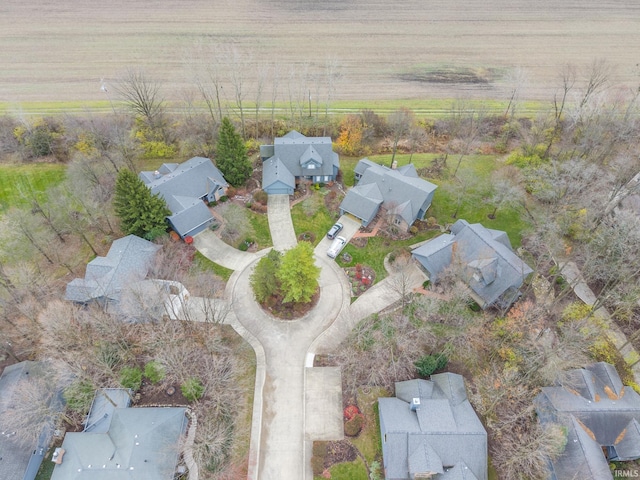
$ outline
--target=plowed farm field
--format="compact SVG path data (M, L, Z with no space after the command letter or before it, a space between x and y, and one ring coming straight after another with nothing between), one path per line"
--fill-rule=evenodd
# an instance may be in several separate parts
M228 100L233 99L232 69L243 82L243 97L251 102L262 78L262 101L270 101L276 84L275 98L283 102L295 95L347 100L439 98L469 98L506 99L517 82L525 98L550 99L559 87L561 71L568 63L583 71L596 60L607 60L615 87L636 89L640 80L640 4L637 0L323 0L90 0L1 0L0 5L0 102L105 101L105 92L100 87L115 82L129 68L140 69L163 84L164 96L178 100L195 94L195 79L206 75L217 75Z

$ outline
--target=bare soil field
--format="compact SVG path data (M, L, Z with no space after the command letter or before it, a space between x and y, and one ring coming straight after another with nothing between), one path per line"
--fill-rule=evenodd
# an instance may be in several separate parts
M279 64L279 100L285 103L292 79L320 96L326 95L323 77L329 59L337 64L340 77L335 86L334 100L361 100L419 98L505 98L512 87L514 72L521 68L527 80L523 96L530 99L552 99L564 64L585 68L596 59L608 60L615 83L623 88L636 88L640 80L640 3L636 0L452 0L237 0L112 0L101 2L86 0L1 0L0 5L0 102L105 101L100 79L113 83L127 68L136 67L163 82L166 96L178 100L193 88L194 70L208 63L201 46L232 45L243 55L246 99L251 101L260 65ZM270 99L270 84L263 95ZM225 91L231 93L233 87L225 85Z

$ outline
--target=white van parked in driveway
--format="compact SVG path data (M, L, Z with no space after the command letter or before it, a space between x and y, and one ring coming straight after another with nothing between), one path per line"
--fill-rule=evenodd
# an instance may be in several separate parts
M327 255L331 258L335 258L341 251L347 242L345 238L341 236L337 236L333 241L331 245L327 251Z

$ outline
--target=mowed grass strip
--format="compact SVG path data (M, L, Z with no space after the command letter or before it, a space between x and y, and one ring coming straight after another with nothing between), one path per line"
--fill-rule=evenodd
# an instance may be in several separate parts
M10 207L22 205L26 202L21 198L21 191L27 191L44 192L48 188L61 182L65 176L66 166L59 164L48 164L36 163L25 165L0 165L0 212L4 212Z

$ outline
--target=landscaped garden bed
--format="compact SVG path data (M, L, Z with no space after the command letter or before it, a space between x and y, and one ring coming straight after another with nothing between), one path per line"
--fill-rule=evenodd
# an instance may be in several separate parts
M349 267L344 269L351 285L351 297L358 297L368 290L375 282L376 273L371 267L364 265L358 264L354 267Z

